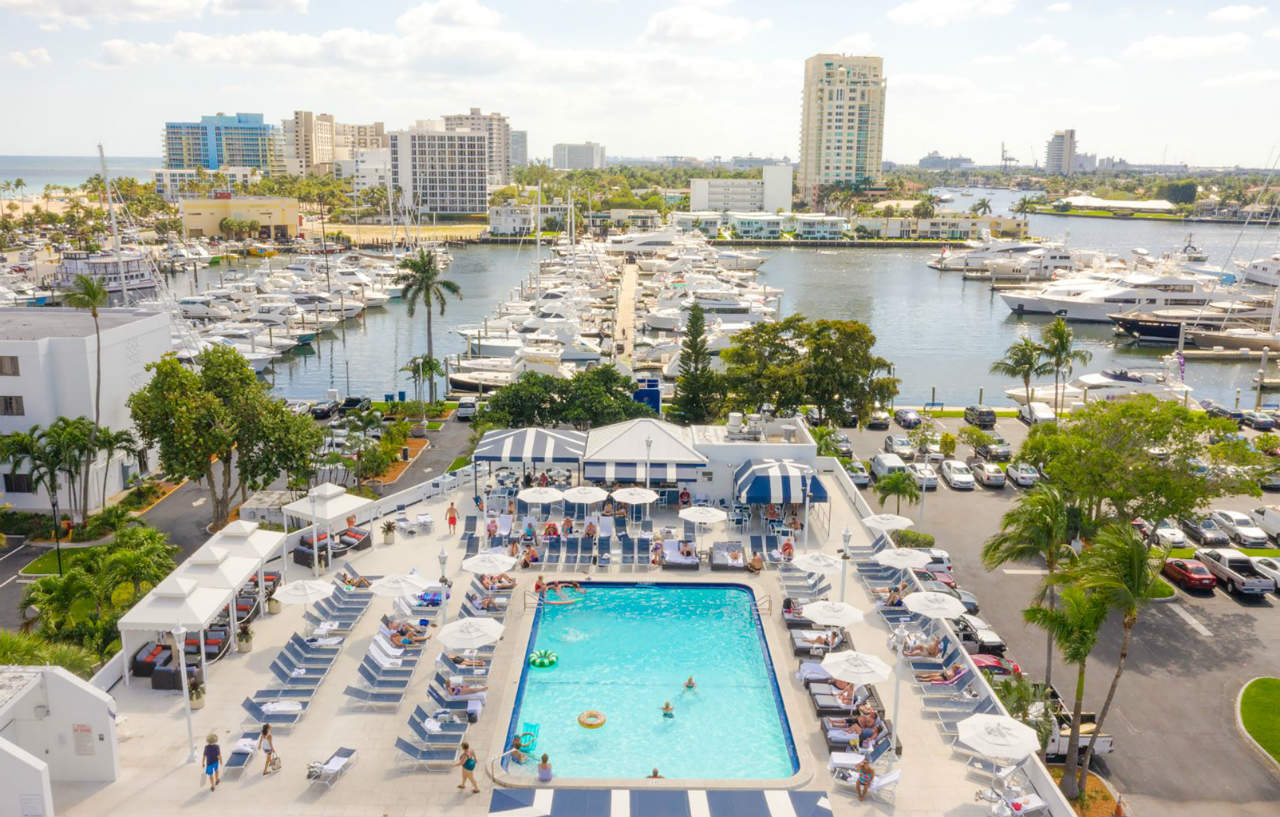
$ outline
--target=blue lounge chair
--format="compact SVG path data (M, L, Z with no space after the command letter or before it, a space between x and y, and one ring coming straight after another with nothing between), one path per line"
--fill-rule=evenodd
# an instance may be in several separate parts
M354 619L340 619L325 617L309 610L303 612L303 619L312 624L317 626L328 621L335 622L337 626L327 631L329 633L337 633L344 634L349 633L354 624L356 623Z
M253 749L243 749L236 745L227 756L225 763L225 771L242 770L247 767L257 752L257 742L260 737L260 730L249 730L244 732L236 742L238 744L242 741L253 741Z
M403 701L404 691L382 691L365 689L348 685L344 690L344 694L360 703L368 705L398 705Z
M439 725L442 732L461 734L465 734L470 725L464 721L439 721ZM409 720L423 723L432 718L421 704L417 704L412 712Z
M300 649L294 643L288 642L280 653L289 657L296 665L313 668L329 668L333 663L335 656L331 655L321 655L317 656L311 655Z
M561 545L557 540L551 540L546 546L541 556L542 563L548 565L555 564L559 564L561 557Z
M318 768L318 775L312 779L313 783L322 783L331 787L356 761L356 750L344 747L340 747L331 754Z
M376 662L370 655L366 654L361 663L361 667L367 667L377 678L396 679L408 679L412 677L415 668L411 665L400 667L383 667Z
M403 738L397 737L395 745L400 752L398 757L407 759L415 765L423 767L430 771L449 771L458 758L458 750L454 748L425 748L415 746Z
M596 545L597 557L597 564L601 567L606 567L610 565L611 561L611 556L609 544L602 540Z
M465 735L465 731L439 729L434 732L428 730L422 721L411 718L407 723L419 741L423 744L441 746L457 746L462 740Z
M488 666L483 667L461 666L454 663L445 651L438 655L436 660L438 666L447 671L449 675L466 676L484 676L488 674Z
M250 719L262 724L289 726L296 724L306 712L307 701L300 701L301 710L294 712L268 712L257 702L250 698L246 698L242 703L242 708L249 714Z
M623 565L634 565L636 561L635 545L629 538L621 541L620 545L621 555L620 563Z
M382 677L377 674L366 665L362 663L358 669L360 676L368 684L370 689L381 691L392 690L406 690L409 684L409 678L392 678Z
M576 565L579 560L579 540L575 537L570 537L565 540L564 545L565 550L564 559L564 565Z
M465 536L465 553L464 558L468 558L472 556L478 555L480 544L479 538L474 534Z
M465 712L469 701L463 700L454 701L448 700L434 685L428 686L428 697L438 708L454 711L460 711Z
M341 647L337 646L321 646L307 642L304 638L295 632L291 635L288 643L294 646L300 651L315 656L337 656L341 651Z
M465 537L474 535L477 531L477 517L474 515L469 515L465 517L464 522L463 536Z
M270 670L282 684L291 687L309 687L313 688L319 685L323 679L323 676L311 676L303 675L295 677L290 670L285 669L278 661L273 660L270 665Z
M310 700L317 690L313 687L283 687L257 690L252 696L253 700L261 703L274 700L285 700L289 699Z
M353 578L364 578L373 581L383 577L381 575L375 575L363 574L351 565L350 561L344 561L342 565L343 571ZM402 511L404 506L399 506Z
M330 667L329 665L318 667L310 667L299 664L292 659L294 658L283 652L276 657L275 662L277 663L293 677L303 677L322 678L326 676Z

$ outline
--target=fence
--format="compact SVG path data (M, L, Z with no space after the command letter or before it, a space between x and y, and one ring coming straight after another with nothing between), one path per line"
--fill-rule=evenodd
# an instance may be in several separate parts
M123 679L126 661L125 653L121 650L105 663L90 679L90 683L104 692L108 692Z

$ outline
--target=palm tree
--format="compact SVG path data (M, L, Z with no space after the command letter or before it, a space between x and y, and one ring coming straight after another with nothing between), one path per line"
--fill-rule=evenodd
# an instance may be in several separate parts
M879 479L875 483L875 489L881 508L889 497L894 497L896 501L896 508L895 512L900 514L902 500L906 499L910 505L918 502L920 497L920 489L913 475L909 471L896 471Z
M20 604L23 609L34 607L37 615L24 619L20 627L24 631L29 631L37 623L53 633L93 619L99 607L100 593L91 576L80 566L69 568L62 576L43 576L26 587Z
M989 371L993 374L997 374L1021 379L1023 383L1026 402L1031 403L1030 385L1032 378L1047 374L1050 370L1049 364L1042 360L1044 349L1029 338L1025 337L1010 345L1006 350L1004 358L991 364Z
M1004 515L1000 532L987 540L982 549L982 561L987 570L993 571L1010 562L1044 562L1047 574L1043 588L1049 609L1053 608L1056 601L1056 588L1055 575L1060 564L1075 556L1068 543L1069 525L1068 503L1060 488L1042 483L1023 496L1016 506ZM1053 636L1052 631L1047 638L1045 683L1051 683Z
M440 315L444 315L448 296L462 300L461 289L457 283L441 277L442 271L437 265L435 255L420 249L417 255L403 258L398 266L406 271L395 279L403 288L403 299L407 305L409 318L414 316L416 306L420 301L426 312L427 348L425 357L434 359L432 313L433 307L437 307ZM428 382L429 400L436 403L436 380L433 376Z
M71 291L64 296L64 304L76 309L88 310L92 318L95 330L96 369L93 432L90 437L89 445L94 447L97 428L101 421L102 353L99 309L107 305L110 299L108 291L98 280L82 274L75 277ZM87 468L86 466L85 505L83 509L87 513Z
M71 644L51 642L31 633L13 632L0 630L0 665L58 665L83 678L91 677L98 661L93 653L81 647Z
M1019 214L1025 214L1035 211L1035 206L1030 197L1022 196L1012 207L1012 212Z
M1064 774L1060 786L1065 797L1075 800L1081 793L1078 782L1080 724L1084 693L1087 661L1097 641L1099 630L1107 615L1108 609L1103 599L1080 588L1070 586L1063 589L1060 607L1033 606L1023 611L1024 619L1029 623L1046 631L1058 645L1064 661L1078 668L1072 712L1072 721L1066 754Z
M141 535L130 538L127 545L113 551L104 561L101 575L105 594L114 601L114 594L123 586L129 587L130 593L126 603L131 603L142 595L144 586L154 586L176 567L172 554L177 550L169 545L161 532L149 529L134 529ZM123 531L117 538L118 545L127 538Z
M993 208L989 199L984 197L978 199L970 208L971 212L975 214L982 215L990 214Z
M98 432L97 443L98 447L105 455L101 506L105 509L107 502L107 487L111 461L116 453L125 453L134 454L138 449L138 443L133 434L127 429L114 432L104 427Z
M1032 683L1028 677L1019 672L1004 677L997 680L988 675L989 682L1002 704L1012 717L1035 729L1042 751L1046 748L1048 740L1057 726L1054 716L1047 685L1039 685Z
M33 488L42 489L50 496L52 523L59 574L63 575L59 523L60 519L59 508L60 478L64 470L65 448L55 443L55 439L37 424L32 426L27 432L16 432L5 437L4 454L10 462L11 473L15 473L25 465Z
M421 356L415 356L409 360L407 364L398 370L407 373L409 376L413 385L415 402L422 402L422 379Z
M1085 791L1085 779L1093 754L1096 741L1113 701L1126 661L1132 632L1140 613L1163 589L1159 576L1168 550L1159 548L1149 550L1130 525L1111 523L1104 527L1070 571L1070 582L1100 598L1110 610L1122 616L1122 638L1115 672L1105 700L1097 716L1093 734L1081 764L1078 784L1080 791Z
M1059 378L1063 375L1070 375L1073 369L1073 363L1087 364L1091 359L1092 355L1088 350L1074 348L1074 333L1060 316L1052 323L1045 326L1042 330L1042 341L1041 348L1047 365L1051 367L1054 374L1055 394L1055 415L1061 411L1061 396L1058 389Z
M835 457L840 454L836 446L836 429L830 426L818 426L810 430L811 435L816 445L816 452L818 456L828 456Z

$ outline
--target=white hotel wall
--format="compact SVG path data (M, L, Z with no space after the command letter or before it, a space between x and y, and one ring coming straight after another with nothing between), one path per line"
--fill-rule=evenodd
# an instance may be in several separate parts
M38 817L50 817L54 814L51 788L46 764L38 758L10 741L0 737L0 780L3 784L0 788L0 815L34 815Z

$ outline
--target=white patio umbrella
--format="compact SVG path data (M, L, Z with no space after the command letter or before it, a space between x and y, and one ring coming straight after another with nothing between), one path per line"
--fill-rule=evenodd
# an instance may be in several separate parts
M563 500L564 496L563 492L556 488L536 486L521 490L516 496L519 500L528 504L548 504Z
M515 565L517 560L513 557L504 554L494 553L482 553L465 559L462 563L462 569L479 575L498 574L508 571Z
M816 552L814 553L805 553L795 557L792 562L792 566L807 573L833 573L841 567L843 561L827 554Z
M903 598L903 603L905 607L913 612L933 618L953 618L963 615L966 611L962 601L950 595L938 592L927 591L911 593Z
M563 490L563 497L566 501L581 504L591 504L601 502L608 497L608 492L598 487L589 485L582 485Z
M957 722L958 739L975 751L990 758L1007 761L1019 761L1040 749L1039 739L1034 729L1008 716L991 714L976 714Z
M482 617L468 617L449 623L441 628L436 639L448 650L461 650L474 649L494 643L501 637L503 626L493 619Z
M431 581L416 573L387 575L372 582L369 588L376 595L387 597L397 597L422 592L431 587L438 586L436 582Z
M862 611L851 605L843 602L824 600L804 605L800 611L800 615L812 621L816 625L824 627L844 627L859 623L864 617Z
M876 514L862 519L864 525L886 532L895 530L899 530L913 527L915 523L911 519L895 514Z
M877 683L887 680L893 673L893 669L884 661L873 655L850 650L828 653L821 662L822 668L834 678L857 686Z
M925 551L908 548L887 548L874 555L874 561L883 566L900 569L911 569L922 568L932 561L932 557Z
M631 505L647 505L657 500L659 496L656 492L646 488L634 487L626 487L614 491L610 494L616 501L625 503Z
M726 512L717 508L706 506L692 506L679 511L678 515L681 519L692 522L699 526L704 525L709 525L725 521L728 517ZM695 535L699 529L695 528Z
M278 587L272 597L283 604L309 604L329 597L337 587L332 582L310 579L308 580L298 580L286 583Z

